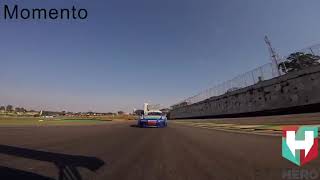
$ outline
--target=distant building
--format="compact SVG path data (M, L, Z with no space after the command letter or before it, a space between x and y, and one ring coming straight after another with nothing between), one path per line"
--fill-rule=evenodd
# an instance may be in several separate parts
M144 114L144 110L136 110L135 109L134 114L140 116Z

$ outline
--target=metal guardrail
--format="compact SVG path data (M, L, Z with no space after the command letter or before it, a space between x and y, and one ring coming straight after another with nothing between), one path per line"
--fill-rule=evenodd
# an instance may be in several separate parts
M278 65L273 65L272 63L268 63L257 68L240 75L230 80L226 81L211 88L205 90L201 92L194 96L188 98L170 107L175 108L196 103L213 97L222 95L226 93L230 92L256 84L262 81L271 79L285 74L289 72L289 68L286 66L286 62L288 57L278 58ZM320 56L320 44L313 46L295 52L301 52L318 56ZM281 68L280 64L282 64L284 68Z

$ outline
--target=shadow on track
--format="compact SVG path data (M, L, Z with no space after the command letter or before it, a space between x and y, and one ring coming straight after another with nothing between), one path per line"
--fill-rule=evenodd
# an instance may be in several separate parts
M77 168L81 167L88 169L92 171L96 171L105 164L103 161L95 157L90 157L64 154L48 152L35 150L9 146L4 145L0 145L0 153L4 154L18 157L31 159L35 160L44 161L55 164L59 171L59 180L83 180ZM38 180L51 179L50 178L27 172L0 166L0 179L40 179ZM25 178L29 176L31 178Z
M11 168L0 166L0 179L2 179L7 180L5 179L12 180L17 180L21 179L32 180L54 180L54 179L47 177L43 176L33 173Z
M135 128L140 128L138 125L134 124L129 126Z

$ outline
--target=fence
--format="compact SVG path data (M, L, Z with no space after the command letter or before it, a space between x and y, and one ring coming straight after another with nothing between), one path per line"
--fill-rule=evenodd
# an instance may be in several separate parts
M278 68L281 76L282 75L288 73L288 72L300 70L311 66L318 65L320 64L320 44L318 45L316 45L303 49L292 54L287 57L283 58L279 58L278 64Z
M310 47L303 49L297 52L301 52L308 53L314 55L318 55L319 57L320 53L320 44L316 44L318 45L314 45Z
M271 63L266 64L236 77L211 88L205 90L194 96L188 98L184 100L179 103L172 106L172 108L193 104L210 98L212 97L219 96L232 91L253 85L262 81L271 79L285 74L289 72L288 69L288 64L286 63L287 57L283 58L278 58L278 65L274 65ZM311 54L315 56L320 56L320 44L301 50L296 52L301 52L307 54ZM284 67L282 70L280 67L281 63Z

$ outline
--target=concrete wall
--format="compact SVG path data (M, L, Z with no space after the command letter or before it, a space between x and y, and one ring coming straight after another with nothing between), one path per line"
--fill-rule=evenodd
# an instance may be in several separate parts
M225 115L247 114L259 112L276 112L276 110L294 108L305 106L315 106L320 104L320 65L297 72L293 72L280 77L258 83L254 85L241 89L219 96L215 97L190 105L173 109L170 113L170 119L189 118L211 117Z

